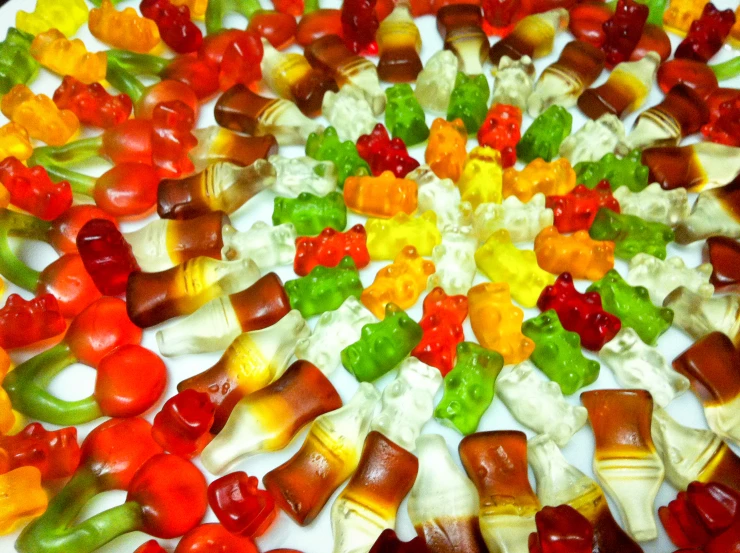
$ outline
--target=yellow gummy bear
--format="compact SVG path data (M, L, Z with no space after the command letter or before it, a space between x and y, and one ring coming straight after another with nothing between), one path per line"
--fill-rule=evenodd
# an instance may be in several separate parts
M56 28L68 37L72 37L87 20L88 16L88 9L84 0L38 0L32 14L21 10L16 15L16 28L34 35L47 31L52 28Z
M522 362L529 358L535 346L534 342L520 331L524 316L523 310L512 303L509 285L500 281L499 283L483 283L475 286L469 290L467 294L471 327L480 344L484 347L500 353L503 357L505 364L514 364Z
M432 211L428 211L418 217L413 218L407 214L402 212L389 219L368 218L365 225L367 233L367 247L372 260L392 260L405 247L410 245L415 247L420 256L431 256L433 248L441 242L441 234L436 225L437 215Z
M8 534L27 521L39 516L46 510L48 503L47 495L41 485L41 474L38 468L30 466L22 466L0 476L0 535Z
M91 10L88 24L91 34L103 42L114 47L140 53L149 52L159 44L161 40L158 28L154 21L140 16L134 8L128 7L121 11L117 11L110 0L103 0L100 8L95 8Z
M31 157L33 150L27 130L22 126L14 122L10 122L0 128L0 162L8 157L14 157L20 161L24 161Z
M69 110L59 110L52 100L44 94L35 95L26 85L18 84L11 89L0 101L0 109L7 118L25 128L32 138L39 139L52 146L62 146L79 130L79 121L75 114Z
M502 229L493 233L485 243L475 253L476 266L493 282L504 282L509 284L512 298L523 306L530 308L535 306L540 294L544 287L553 284L555 280L554 275L540 268L534 251L517 249L513 244L508 230Z
M37 35L30 46L30 54L43 66L61 76L70 75L86 84L105 80L107 67L107 56L105 52L92 53L87 51L85 44L82 40L78 39L69 40L58 30L54 28Z
M373 283L363 291L360 299L365 306L381 320L385 317L385 307L387 303L394 303L403 309L408 309L415 304L422 292L426 289L428 277L436 271L434 263L420 256L415 247L407 246L397 255L392 264L385 267L378 272Z
M500 152L487 146L479 146L470 151L463 167L462 175L456 184L460 190L462 201L469 201L474 209L482 203L502 203L502 184L503 172Z

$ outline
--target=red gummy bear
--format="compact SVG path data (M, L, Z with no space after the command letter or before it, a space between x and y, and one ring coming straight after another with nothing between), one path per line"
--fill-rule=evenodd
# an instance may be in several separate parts
M501 155L502 168L507 168L513 166L517 160L516 146L521 137L522 111L518 107L505 104L494 104L489 110L483 123L477 133L477 138L480 145L490 147L499 151Z
M392 171L397 178L403 178L410 172L420 166L419 162L409 155L405 144L402 139L398 137L391 139L387 130L382 123L378 123L370 134L360 136L356 144L359 155L369 164L373 175L377 176L386 171Z
M84 225L77 236L77 247L85 268L100 292L104 295L118 296L125 293L129 275L133 272L140 270L131 248L115 224L108 220L102 219L93 219Z
M555 310L564 328L569 331L579 334L583 348L594 351L598 351L618 333L621 328L621 321L615 316L605 311L602 307L602 301L598 292L589 292L582 294L576 290L570 273L564 272L557 279L553 285L544 288L537 302L538 308L543 312L551 309Z
M720 104L716 116L712 113L712 120L701 128L702 134L707 137L710 141L736 147L740 147L740 95L732 99Z
M212 438L209 432L214 420L216 406L211 401L208 394L191 389L187 389L175 395L168 400L154 419L152 430L152 437L165 451L183 456L190 457L200 452Z
M437 287L428 294L423 303L423 316L419 324L424 332L420 342L410 354L428 365L438 368L444 377L454 366L457 345L463 341L464 337L462 325L468 314L468 299L465 295L448 296L441 287Z
M255 538L264 534L276 518L277 512L274 500L271 494L265 490L258 489L258 479L241 471L228 474L212 482L208 488L208 501L217 518L226 529L232 533Z
M71 187L67 181L55 183L51 181L45 168L40 165L32 168L27 167L13 156L4 159L0 164L0 182L8 191L10 195L10 203L26 211L43 220L52 221L66 211L72 204L73 199Z
M343 37L346 47L356 54L376 54L378 49L375 37L379 25L379 21L375 9L377 0L346 0L342 3L341 12L341 18Z
M622 62L629 60L631 55L641 38L645 24L649 15L649 7L631 0L619 0L613 16L602 24L605 35L605 40L602 47L606 55L606 66L611 68Z
M108 93L103 86L98 83L86 84L69 75L64 77L62 83L54 92L53 100L58 109L67 109L75 113L82 124L102 128L109 128L128 119L133 109L133 104L128 95L122 93L115 96Z
M529 535L529 553L591 553L593 549L593 528L591 524L585 517L572 507L568 505L561 505L556 507L546 506L535 515L535 520L537 532Z
M154 109L152 121L152 157L153 163L162 177L173 178L192 172L194 168L193 164L188 155L191 149L197 145L197 139L191 132L195 122L195 118L193 110L183 102L176 100L159 103Z
M16 294L11 294L8 298L5 305L0 311L0 347L7 350L17 348L24 347L61 334L67 328L57 300L52 294L43 294L29 301Z
M0 436L0 450L5 450L9 462L8 471L23 466L33 466L38 468L44 481L53 479L69 477L75 472L79 464L81 455L80 448L77 442L77 430L73 427L64 428L54 431L48 431L39 423L31 423L17 434L12 436Z
M720 50L736 21L736 16L732 9L718 10L712 3L708 3L704 8L700 18L692 22L686 38L680 43L675 52L674 57L678 59L682 58L691 59L705 63Z
M546 207L553 210L554 218L554 224L560 233L571 233L580 230L589 230L598 210L603 207L620 214L620 207L617 199L613 198L611 186L608 181L602 180L593 190L583 185L579 185L567 194L562 196L547 196L546 201Z
M298 237L296 241L296 252L294 260L294 272L300 276L306 276L316 265L322 265L328 267L336 267L345 256L350 256L359 270L369 264L370 258L367 246L367 237L365 228L359 224L344 232L339 232L332 228L326 228L317 237Z
M687 491L678 493L677 498L659 509L659 517L672 542L679 547L690 548L707 553L733 553L740 550L740 518L738 507L740 503L740 493L718 483L708 483L692 482L688 487Z
M161 37L164 43L178 53L187 53L197 51L201 44L203 39L201 31L190 18L190 11L187 5L174 6L169 0L141 0L140 11L144 17L154 20L157 25Z

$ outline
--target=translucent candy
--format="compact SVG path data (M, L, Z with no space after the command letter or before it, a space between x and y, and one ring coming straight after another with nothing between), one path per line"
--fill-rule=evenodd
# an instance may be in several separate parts
M495 232L501 229L507 229L513 243L533 241L541 230L553 224L554 218L552 209L546 208L546 199L544 194L536 193L528 202L522 202L518 197L513 195L506 198L501 204L491 203L483 203L476 208L473 220L473 226L479 241L484 242Z
M335 165L328 161L319 161L307 156L289 158L279 155L273 155L267 159L274 167L277 175L272 188L276 195L294 198L304 191L315 195L323 196L337 189L337 173Z
M709 298L701 296L684 287L679 287L673 291L665 298L663 305L674 312L674 324L683 330L690 336L697 340L712 332L718 331L727 335L733 342L737 342L740 332L740 296L732 295L725 295Z
M341 141L350 140L355 143L360 136L371 133L376 123L376 119L371 107L360 90L351 85L344 85L337 94L328 90L324 96L322 107L322 113L336 130Z
M661 260L649 254L639 253L629 261L629 270L626 280L631 286L643 286L649 290L651 301L657 305L662 305L665 298L676 288L683 286L705 299L711 298L714 292L714 286L709 281L712 271L711 264L706 263L694 268L688 268L681 257L672 257L665 260Z
M477 269L475 262L474 255L477 248L477 241L472 235L469 228L458 230L450 230L442 233L442 242L433 248L432 257L436 270L429 278L427 286L430 290L439 286L449 295L467 294L471 286Z
M686 189L682 188L671 190L663 190L658 183L653 183L640 192L633 192L626 186L620 186L612 193L619 203L621 213L637 216L646 221L662 223L671 227L675 227L687 219L691 210Z
M455 54L447 50L441 50L433 55L427 62L423 70L418 73L414 94L423 108L435 113L446 113L457 73L459 69L459 62Z
M561 157L568 159L573 167L580 162L589 162L598 161L606 154L615 152L626 138L624 125L614 114L606 113L595 120L588 121L578 131L565 138L560 147L559 153Z
M498 103L516 106L523 111L526 109L528 99L533 92L535 69L531 58L525 55L516 61L507 56L503 56L496 67L492 70L495 80L491 105Z
M296 247L295 243L297 235L294 225L289 223L273 226L260 221L254 223L248 231L239 231L228 224L223 227L223 243L222 258L231 260L249 258L254 260L258 267L262 270L277 266L288 265L292 263L296 253Z

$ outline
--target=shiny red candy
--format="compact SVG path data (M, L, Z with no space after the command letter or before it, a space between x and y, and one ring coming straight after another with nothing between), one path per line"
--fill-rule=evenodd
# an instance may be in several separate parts
M96 372L95 397L104 415L114 417L128 417L140 415L153 406L165 391L167 379L167 369L159 356L147 349L138 345L128 344L115 349L100 360Z
M606 34L602 26L612 17L612 12L606 4L598 3L586 3L578 4L570 10L569 29L576 39L589 43L600 49L606 40Z
M146 214L156 205L158 186L161 179L157 169L148 164L131 162L124 162L114 166L98 178L93 192L93 196L97 205L108 214L117 217L126 217Z
M370 134L360 136L357 142L357 149L359 154L369 165L373 174L377 176L386 171L392 171L397 178L403 178L410 172L419 166L419 162L409 155L405 144L402 139L398 137L391 139L383 123L378 123Z
M304 0L273 0L273 4L277 11L293 16L301 16L304 11Z
M387 529L382 532L368 553L427 553L430 551L424 542L421 537L416 537L408 542L404 542L399 539L394 530Z
M58 300L60 311L65 318L73 318L102 296L90 276L87 272L80 256L74 253L67 253L48 265L41 274L36 292L38 296L45 294L51 294Z
M248 23L247 30L255 33L264 38L275 48L280 49L287 47L294 41L297 28L296 18L290 15L274 11L263 10L259 10L253 14Z
M178 53L187 53L197 51L203 40L201 31L190 18L190 11L187 5L174 6L169 0L141 0L140 11L144 17L154 20L157 25L161 37L164 43Z
M168 399L159 413L155 416L152 432L153 439L168 452L184 456L191 456L200 452L211 439L209 432L214 420L215 406L210 400L208 394L191 389L187 389Z
M296 241L296 253L294 261L294 272L300 276L306 276L316 265L322 265L328 267L336 267L345 256L351 256L358 270L370 264L370 257L367 248L367 235L364 227L359 224L344 232L339 232L332 228L326 228L317 237L298 237Z
M219 524L203 524L189 532L182 538L175 549L175 553L260 553L254 542L249 538L235 535L228 532L224 527Z
M537 302L538 308L543 312L552 309L556 311L563 327L567 330L579 334L582 346L587 349L594 351L598 351L618 333L621 328L621 321L615 316L605 311L602 306L602 301L598 292L581 293L576 290L571 274L566 272L560 275L553 285L544 288Z
M505 104L494 104L490 108L483 123L477 133L477 138L480 145L490 147L500 152L502 165L503 168L513 167L517 159L516 146L521 137L522 112L518 107Z
M80 231L77 237L77 247L86 269L102 294L116 296L125 293L129 275L133 272L140 270L131 248L115 225L108 220L100 219L95 219L88 222Z
M189 106L178 100L159 103L154 109L152 120L152 161L162 177L172 178L193 172L194 166L188 155L191 149L197 145L197 138L190 132L193 128L195 120L195 114Z
M258 489L258 479L243 472L233 472L214 481L208 486L208 501L216 516L223 526L232 533L254 538L263 535L273 522L277 514L274 500L269 492Z
M740 496L737 492L721 484L692 482L686 492L679 492L676 499L659 509L659 516L663 525L671 540L676 546L684 548L694 548L705 553L734 553L740 549L740 516L739 512Z
M736 20L735 14L732 9L719 10L711 3L707 3L704 8L700 18L692 22L686 38L680 43L675 52L674 57L679 58L691 59L702 62L706 62L718 52L727 38Z
M454 366L457 345L463 341L464 337L462 325L468 314L468 301L465 295L448 296L441 287L437 287L428 294L423 303L423 316L419 324L424 332L421 340L410 354L428 365L438 368L444 377Z
M657 74L657 79L659 86L664 93L668 93L672 88L678 84L684 84L693 89L701 98L706 98L719 87L718 80L714 72L704 63L693 60L685 59L674 59L660 65Z
M529 553L591 553L593 549L593 528L591 524L585 517L572 507L568 505L561 505L556 507L546 506L535 515L535 520L537 532L529 535Z
M52 227L49 233L49 242L56 251L60 253L77 253L76 238L79 231L87 222L93 219L106 219L116 224L115 218L98 207L94 205L84 204L79 204L71 207L52 222Z
M343 36L346 47L356 54L377 54L377 45L375 37L379 24L378 17L375 10L376 0L346 0L342 3L341 12L341 19Z
M67 181L56 183L52 182L45 168L41 166L29 168L12 156L4 159L0 164L0 183L9 191L11 204L32 214L40 219L51 221L60 215L70 207L73 199L71 187Z
M183 83L191 89L199 100L207 99L219 90L219 77L218 68L205 60L188 56L182 56L173 59L159 75L164 79Z
M740 147L740 95L733 100L729 100L719 105L717 116L701 129L702 134L707 137L709 141L736 147Z
M148 459L133 476L129 486L126 501L133 501L139 505L142 517L141 526L142 531L159 538L166 539L178 537L195 528L206 513L207 505L206 497L207 485L204 476L191 462L177 455L157 454Z
M43 481L68 477L73 474L79 465L81 452L77 440L77 430L73 427L64 428L53 431L48 431L39 423L31 423L16 435L0 436L0 450L5 450L9 462L8 471L23 466L33 466L39 469Z
M553 210L554 218L554 224L560 233L571 233L580 230L589 230L599 209L603 207L620 214L620 207L618 201L613 197L611 186L607 180L599 182L592 190L584 185L579 185L567 194L562 196L546 196L546 207Z
M0 311L0 347L7 350L27 346L58 335L65 331L66 325L64 318L60 311L57 299L52 294L45 294L28 301L16 294L11 294L8 298L5 305Z
M649 7L631 0L619 0L614 13L608 20L603 23L605 38L602 48L606 55L606 66L611 68L622 62L629 60L642 35L649 13Z
M133 103L127 94L110 95L100 83L85 84L71 76L65 76L61 84L54 92L53 101L59 109L68 109L74 113L83 125L104 128L109 128L128 119L133 109Z

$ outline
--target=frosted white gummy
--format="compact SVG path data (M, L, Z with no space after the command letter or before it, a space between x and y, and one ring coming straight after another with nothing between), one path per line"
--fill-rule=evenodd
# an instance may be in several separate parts
M306 528L299 527L281 513L275 526L257 542L262 552L282 547L297 549L306 553L325 553L332 549L328 504L317 519ZM217 361L222 352L188 356L166 361L170 377L165 397L175 395L177 382L200 372ZM72 367L52 383L52 391L66 399L79 399L93 392L93 375L88 368L78 365ZM271 225L274 193L264 191L231 216L234 226L244 232L257 220ZM305 430L283 451L256 456L237 464L234 470L243 470L260 478L268 471L283 463L298 450L305 436ZM588 423L571 440L563 451L569 463L588 475L592 475L593 439ZM683 424L695 428L707 428L703 410L693 394L689 392L671 402L667 409L671 416ZM514 419L499 398L495 399L481 421L481 430L516 429L525 431L532 438L533 433ZM433 17L425 16L416 20L424 41L421 57L424 63L443 46ZM658 348L669 362L691 344L692 340L674 327L659 339ZM101 549L100 553L129 553L150 538L139 532L118 539ZM460 465L457 452L460 436L432 420L422 429L422 435L439 432L447 442L454 464ZM349 400L359 384L341 367L329 376L345 402ZM32 11L36 0L11 0L0 8L0 24L8 27L14 23L15 12L19 10ZM690 267L701 264L701 241L684 248L672 244L668 245L668 257L680 255ZM39 269L56 257L46 245L30 244L23 249L34 268ZM572 36L565 32L557 35L552 55L534 61L538 76L547 66L555 61ZM94 501L84 516L124 502L126 493L112 492ZM51 95L59 83L59 79L42 70L31 86L34 91ZM674 550L659 524L660 539L642 545L646 553L663 553ZM398 512L397 531L407 541L415 535L404 504ZM273 269L284 281L295 277L290 264L294 255L290 252L287 264L274 268L265 268L259 256L255 259L264 274ZM587 389L620 387L609 370L602 369L599 379ZM215 124L213 114L215 98L201 107L199 128ZM91 52L108 48L92 37L84 25L76 36L84 40ZM375 273L388 262L376 262L360 272L362 282L366 287L373 281ZM655 504L664 505L675 497L675 489L664 483ZM18 532L0 538L0 552L11 552ZM280 154L292 157L305 155L303 146L281 146ZM646 109L661 102L663 95L656 86L642 107ZM155 218L151 217L139 221L123 222L123 231L136 230ZM156 352L155 331L144 331L143 345ZM570 108L575 131L588 120L575 108ZM32 297L29 293L9 284L0 301L3 305L9 293L19 293L26 298ZM414 158L423 164L425 144L408 149ZM725 49L712 59L712 63L725 61L738 53ZM79 439L84 438L100 421L78 426ZM420 320L423 297L408 312L413 319ZM101 175L110 165L102 163L90 167L90 174ZM715 0L715 5L722 9L736 6L736 0ZM228 25L244 29L244 20L237 16L227 19ZM395 378L394 372L375 383L380 390ZM130 5L138 10L139 0L126 0L117 6L119 10ZM349 214L348 227L364 221L364 217ZM467 320L464 325L466 340L476 340ZM740 78L721 83L725 87L740 88ZM322 0L322 7L339 7L339 0ZM177 540L159 540L169 551L173 550ZM627 273L627 264L618 260L616 267L624 277ZM632 129L636 114L625 119L625 128ZM537 309L525 309L525 319L539 314ZM145 416L150 421L165 399ZM438 115L427 111L426 117L429 126ZM579 405L578 394L565 398L574 405ZM488 281L478 271L473 284ZM468 151L477 145L476 136L470 136ZM585 281L577 281L576 286L582 292L589 284ZM483 70L491 83L490 66L487 62ZM523 130L533 121L525 112ZM594 85L602 84L608 75L605 71ZM14 361L25 359L23 354L12 353ZM204 521L217 522L210 511ZM676 36L670 35L674 48L680 41ZM309 326L314 327L318 317L308 320ZM695 202L696 194L689 194L690 203ZM260 93L270 97L270 92L263 88ZM696 142L697 138L692 137L682 143ZM612 511L618 520L617 510L612 503ZM269 9L272 5L266 1L262 5ZM587 357L595 358L593 354L584 352ZM385 122L382 114L377 121ZM82 134L83 138L97 133ZM532 247L519 243L517 247ZM209 482L215 478L207 474Z

